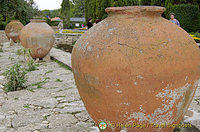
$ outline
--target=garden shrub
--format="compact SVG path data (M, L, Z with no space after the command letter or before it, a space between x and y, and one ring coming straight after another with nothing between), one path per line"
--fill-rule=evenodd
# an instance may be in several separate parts
M14 64L11 68L7 69L3 74L5 77L7 81L4 85L4 89L6 92L15 91L26 88L25 84L27 81L26 75L27 73L25 69L19 64Z
M188 32L195 32L199 30L200 26L199 8L198 5L186 4L182 4L178 5L174 5L170 7L168 7L166 12L168 12L168 14L166 14L166 17L169 19L170 18L169 13L173 12L174 14L175 12L175 17L178 21L179 20L181 27Z
M50 19L46 18L45 17L46 23L50 26L59 26L57 25L61 22L59 21L51 21Z
M197 32L193 35L196 37L200 38L200 33L198 32Z

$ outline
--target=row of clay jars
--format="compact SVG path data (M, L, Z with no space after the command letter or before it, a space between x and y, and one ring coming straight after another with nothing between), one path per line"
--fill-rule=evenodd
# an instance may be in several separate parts
M8 39L12 39L15 42L20 41L23 47L31 50L31 56L34 58L44 58L49 52L53 46L54 41L55 41L54 35L54 31L46 22L45 24L45 20L32 19L30 23L25 26L18 20L14 20L9 23L6 27L5 31L8 38Z

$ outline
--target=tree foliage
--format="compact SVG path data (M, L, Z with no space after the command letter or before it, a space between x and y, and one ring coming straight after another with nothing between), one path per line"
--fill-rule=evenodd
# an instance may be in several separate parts
M193 32L200 31L200 26L199 22L200 24L199 15L199 9L198 5L185 4L181 4L179 5L174 5L170 8L170 12L171 12L175 13L175 17L179 20L182 28L189 32ZM169 19L169 16L168 17Z
M85 15L85 9L84 4L85 6L85 0L72 0L72 5L70 6L73 6L73 10L74 9L72 13L73 13L73 17L84 17Z
M71 26L70 25L70 1L68 0L63 0L61 6L60 14L61 18L63 21L64 28Z
M88 18L92 18L93 20L98 19L103 19L107 17L107 13L105 11L106 8L109 7L116 7L121 6L119 7L125 6L144 5L161 6L166 7L166 10L163 16L169 19L169 15L172 11L177 12L175 9L179 10L180 11L178 14L178 20L180 17L180 21L184 20L185 21L180 23L184 26L182 27L188 31L191 31L191 27L192 28L195 30L199 30L198 27L199 26L191 26L187 28L187 25L183 23L187 23L185 20L187 20L183 17L193 18L190 20L194 20L196 24L196 25L200 25L196 23L200 23L200 20L198 20L199 16L199 11L196 7L198 7L200 4L200 0L85 0L85 15L86 21ZM186 6L180 6L180 7L185 9L188 11L181 10L179 7L180 4L184 4L197 5L194 7L196 8L190 9L195 6L190 6L184 7ZM187 12L192 10L193 14L192 14ZM189 13L193 17L188 17L190 16ZM188 15L189 16L185 15L185 14L189 14ZM195 21L194 19L193 15L194 17L195 15ZM187 22L191 22L192 21L190 21ZM195 24L194 23L194 22L191 23ZM187 24L190 25L192 24Z
M24 25L28 23L30 19L37 15L39 11L38 10L36 5L33 0L0 0L0 29L4 29L7 24L12 20L15 19L19 19Z

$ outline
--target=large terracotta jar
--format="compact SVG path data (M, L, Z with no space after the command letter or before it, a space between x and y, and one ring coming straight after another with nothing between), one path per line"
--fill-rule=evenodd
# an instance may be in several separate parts
M156 131L164 131L168 132L173 131L175 124L179 124L187 110L190 104L196 89L200 76L200 54L199 49L194 40L190 37L186 31L169 21L161 17L162 12L166 9L162 7L146 6L135 6L131 7L112 7L105 9L109 15L107 18L87 31L76 43L72 53L72 67L77 87L88 112L96 123L97 126L101 122L100 128L105 128L104 121L108 125L105 131L118 131L125 127L131 132L136 132L141 131L145 132Z
M34 58L43 58L48 54L51 49L53 45L55 40L54 35L55 34L53 29L46 23L45 24L45 20L42 20L34 19L22 29L20 35L20 39L21 43L24 48L31 49L31 56Z
M12 20L11 22L6 25L5 30L6 35L9 40L12 39L15 43L19 41L19 34L21 30L24 26L19 20Z

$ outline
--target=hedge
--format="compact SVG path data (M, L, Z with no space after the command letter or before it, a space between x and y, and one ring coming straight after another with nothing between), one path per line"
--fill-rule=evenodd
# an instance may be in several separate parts
M174 5L167 9L169 13L171 12L175 13L175 17L180 23L182 28L184 29L188 32L195 32L200 30L200 19L199 6L197 5L185 4L181 4L179 5ZM167 14L167 18L169 19L169 14Z

